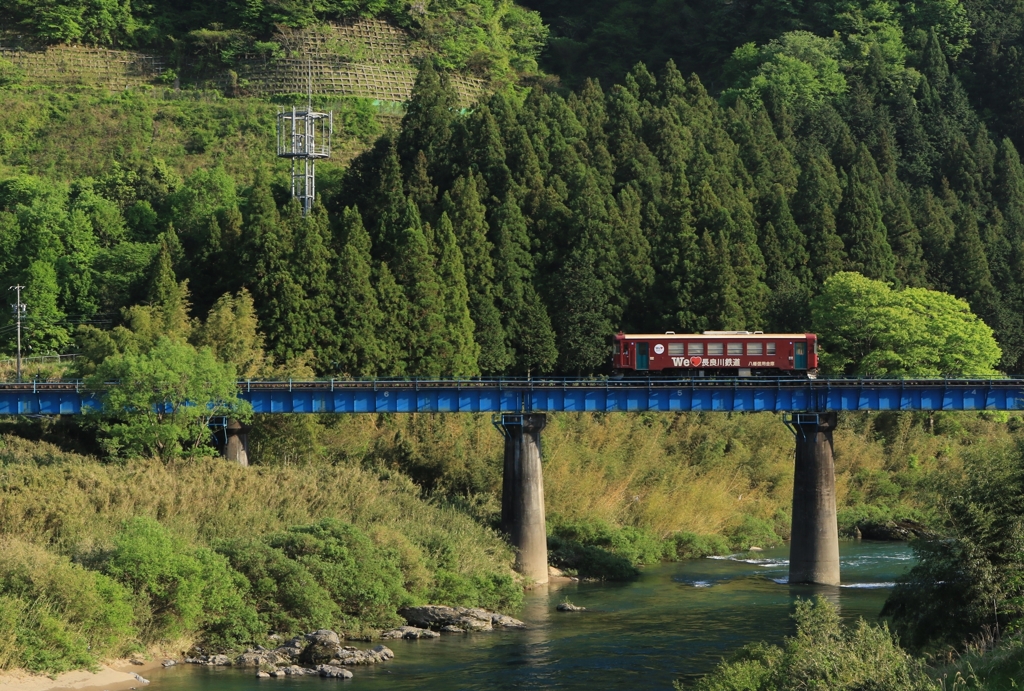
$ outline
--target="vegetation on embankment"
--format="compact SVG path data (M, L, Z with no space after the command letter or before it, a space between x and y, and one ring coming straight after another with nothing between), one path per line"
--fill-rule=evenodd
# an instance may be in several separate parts
M777 414L550 414L543 436L545 494L553 563L587 576L629 576L635 566L664 559L706 555L777 544L789 536L793 464L793 438ZM503 442L484 415L417 415L413 416L258 416L250 448L256 462L306 463L315 458L391 468L412 478L428 495L456 505L485 524L496 525L499 517ZM1005 414L885 413L877 414L842 414L834 436L840 529L849 538L858 526L910 519L930 528L940 524L943 492L984 449L1011 445L1022 425L1021 418Z
M10 631L0 663L48 672L94 663L96 659L171 640L202 641L223 646L261 640L268 634L329 626L359 636L392 624L399 605L427 601L515 608L522 588L511 573L511 550L493 530L500 511L502 439L484 415L366 416L262 416L255 419L249 448L255 465L245 470L219 459L105 461L61 449L45 440L99 450L94 437L76 424L8 423L0 452L0 530L5 537L0 554L0 596ZM777 415L684 414L669 415L551 414L543 444L552 562L587 577L630 577L640 564L774 544L788 536L792 480L792 437ZM841 528L849 534L859 522L909 518L933 526L942 524L943 489L955 485L992 449L1013 447L1021 419L997 414L843 414L835 438Z
M0 532L5 536L0 543L0 668L21 667L40 672L58 672L159 643L188 647L191 641L223 646L263 641L270 632L291 633L327 627L360 637L400 622L395 611L407 603L437 602L514 610L522 599L522 586L511 570L512 552L499 536L453 508L424 501L409 479L397 472L344 463L283 464L244 469L217 458L167 464L142 460L108 464L45 444L4 435L0 452Z

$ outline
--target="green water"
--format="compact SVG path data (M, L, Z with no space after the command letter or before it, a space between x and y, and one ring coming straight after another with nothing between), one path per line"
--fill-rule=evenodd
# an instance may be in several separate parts
M152 673L150 691L254 691L258 689L314 689L342 684L354 691L413 690L577 689L582 691L607 690L671 689L674 678L693 678L711 669L721 658L746 643L761 640L777 642L794 630L789 616L794 599L820 593L839 604L844 619L876 619L894 579L913 564L910 549L901 543L841 543L842 588L786 585L787 548L728 558L696 560L647 568L638 580L628 583L574 583L553 585L530 592L520 616L530 627L524 631L448 636L431 640L390 642L396 660L383 665L353 668L354 679L342 682L309 677L257 680L251 671L181 665ZM566 597L589 610L582 613L560 613L554 607Z

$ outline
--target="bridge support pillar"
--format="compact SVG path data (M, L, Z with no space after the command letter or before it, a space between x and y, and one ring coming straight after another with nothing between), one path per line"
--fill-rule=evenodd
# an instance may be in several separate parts
M238 420L230 419L225 429L226 439L224 450L224 454L227 459L231 461L237 462L240 466L245 467L249 465L247 452L248 446L248 429L243 426Z
M797 413L786 418L786 423L795 434L796 444L789 579L789 583L809 583L838 586L840 579L839 552L832 434L837 424L837 417L834 413Z
M544 414L503 414L494 418L494 423L505 436L501 526L517 551L515 569L538 584L548 583L548 577L545 507L541 458L541 431L547 422Z

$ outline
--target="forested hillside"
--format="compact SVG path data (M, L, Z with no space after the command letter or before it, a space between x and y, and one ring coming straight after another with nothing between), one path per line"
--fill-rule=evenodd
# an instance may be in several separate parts
M710 27L700 53L715 66L678 54L689 75L673 64L636 65L617 83L579 79L575 90L505 86L471 109L461 109L445 75L446 58L427 60L400 129L384 136L344 172L321 180L321 204L308 220L288 205L284 169L272 161L270 117L235 118L178 146L205 154L200 168L172 166L156 144L160 120L129 120L108 134L107 154L83 164L59 130L75 119L54 119L32 133L16 118L2 126L6 180L0 181L0 274L25 284L29 315L27 339L33 354L86 349L95 357L118 350L116 337L97 350L96 328L141 328L124 308L166 300L167 265L188 291L171 291L200 319L222 295L250 292L268 352L277 363L301 356L322 376L467 376L519 373L600 373L606 366L606 337L618 329L652 331L720 328L801 330L809 327L809 301L827 277L844 269L900 285L935 288L961 296L996 331L1006 371L1018 371L1024 350L1024 173L1013 137L1012 102L984 103L967 88L1010 68L989 43L995 23L1009 32L1013 12L976 3L927 1L785 7L763 15L685 5L661 7L668 28L700 19ZM186 12L133 9L114 33L65 37L84 41L159 45L190 27L230 26L205 5ZM13 6L4 16L43 39L61 40L44 30L46 12L79 12L84 26L119 15L73 5ZM538 17L512 6L465 3L453 9L513 36L508 17ZM333 6L287 16L294 24L370 12L407 21L417 9ZM673 53L644 40L639 9L626 48L654 61ZM254 38L269 30L271 6L258 6L260 21L234 11L234 29ZM618 67L592 68L579 61L566 67L569 82L590 73L617 76ZM29 87L9 86L1 98L12 106L41 95ZM245 132L246 148L218 148L218 141ZM24 152L41 133L50 143L28 160ZM556 66L564 37L548 45L549 64ZM734 48L717 35L754 39ZM979 67L979 50L999 66ZM90 176L67 173L73 160Z

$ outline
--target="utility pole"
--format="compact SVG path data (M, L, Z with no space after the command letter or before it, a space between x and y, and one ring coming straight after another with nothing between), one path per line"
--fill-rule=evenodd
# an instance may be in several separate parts
M26 305L21 302L20 292L25 287L21 285L9 286L9 290L16 290L16 303L12 306L15 315L17 326L17 382L21 384L22 378L22 363L21 340L21 326L22 318L26 311Z

